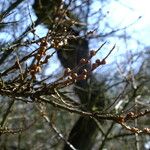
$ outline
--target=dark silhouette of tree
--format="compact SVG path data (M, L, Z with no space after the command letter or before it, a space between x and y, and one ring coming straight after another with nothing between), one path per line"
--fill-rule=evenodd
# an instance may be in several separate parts
M83 69L89 70L90 68L90 64L86 64L81 67L80 66L82 58L83 59L88 60L89 58L89 54L88 41L85 37L81 38L80 33L82 30L80 26L78 25L78 31L76 30L74 26L77 26L77 23L78 23L76 18L72 18L69 16L64 16L72 13L68 10L67 6L61 6L63 5L60 0L56 2L47 0L48 1L38 0L34 3L33 7L37 15L39 22L43 23L44 24L51 30L55 32L56 37L58 33L60 40L63 35L63 31L60 30L66 30L67 37L70 33L70 35L75 37L76 38L68 39L68 43L67 45L57 49L57 53L58 57L59 58L61 63L65 68L69 68L72 69L76 67L77 66L79 66L79 69L76 70L77 74L78 74L82 73ZM96 133L97 126L94 120L90 118L84 117L80 117L78 121L77 121L72 129L68 140L75 148L85 150L89 149L90 150L93 146L94 140ZM82 105L84 105L84 109L87 110L91 110L94 105L95 105L97 98L96 99L98 91L88 91L90 90L90 86L87 82L87 80L80 80L82 81L77 81L75 84L75 90L80 99ZM62 18L62 21L60 18L60 23L56 26L56 21L57 17ZM66 144L64 148L65 149L72 149ZM104 104L99 106L104 107ZM76 22L74 25L73 22ZM69 17L68 21L67 17ZM88 75L91 76L90 79L92 75ZM53 5L53 10L52 8ZM60 8L63 7L65 8ZM62 14L59 13L61 12Z

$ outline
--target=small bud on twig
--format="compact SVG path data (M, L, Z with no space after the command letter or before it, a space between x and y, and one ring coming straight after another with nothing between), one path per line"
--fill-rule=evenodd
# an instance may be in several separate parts
M84 58L83 57L80 61L81 64L87 64L88 62L88 60Z
M99 65L101 65L101 63L100 59L98 59L94 62L97 63Z
M93 63L92 66L92 70L96 69L98 66L98 64L97 63Z
M90 53L90 58L91 58L96 55L96 51L95 50L91 50Z
M70 68L66 68L64 72L64 76L68 76L70 74L71 70Z

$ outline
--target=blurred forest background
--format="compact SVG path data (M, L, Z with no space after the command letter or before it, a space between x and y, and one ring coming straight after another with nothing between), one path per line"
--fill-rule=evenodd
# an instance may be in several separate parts
M139 37L143 37L143 32L137 34L138 23L141 23L142 15L135 18L131 17L134 12L130 7L126 5L120 0L35 0L1 0L0 5L0 150L62 150L60 149L69 150L121 150L150 150L150 90L150 45L147 39L142 41ZM114 5L118 5L118 7L132 10L125 18L112 18L115 11Z

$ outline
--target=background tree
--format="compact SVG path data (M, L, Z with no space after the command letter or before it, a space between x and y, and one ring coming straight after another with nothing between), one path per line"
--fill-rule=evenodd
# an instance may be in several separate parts
M120 146L124 149L141 149L147 141L149 132L148 123L148 116L149 112L147 103L149 103L148 94L148 59L142 59L148 57L147 53L141 55L141 53L129 55L127 60L117 65L119 71L112 71L108 69L109 74L105 73L97 74L92 73L96 69L103 66L106 62L109 55L115 47L112 48L101 60L91 61L94 57L106 44L102 41L110 35L117 36L116 32L120 29L113 29L109 31L108 23L105 27L109 32L105 32L99 36L99 21L102 22L105 17L103 10L92 12L91 8L94 1L63 1L39 0L33 1L33 3L22 0L18 0L13 2L2 1L0 30L1 34L1 50L0 54L1 74L0 90L1 98L1 130L1 149L63 149L63 144L65 149L102 149L111 147L118 150ZM52 73L53 65L52 60L56 60L56 53L62 65L65 69L64 73L57 71ZM99 49L89 51L89 46L91 41L103 42ZM95 22L90 22L89 18L96 14ZM140 67L133 68L136 62ZM106 2L100 1L104 8ZM124 139L118 144L118 138ZM33 20L37 15L37 20ZM126 141L131 144L126 144ZM46 28L44 31L43 26ZM97 33L95 36L94 31Z

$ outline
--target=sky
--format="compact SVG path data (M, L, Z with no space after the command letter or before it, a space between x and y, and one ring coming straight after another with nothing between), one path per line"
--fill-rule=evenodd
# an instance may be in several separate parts
M149 37L148 39L150 32L150 10L149 5L150 7L150 1L148 0L118 0L115 2L114 0L109 6L110 15L113 19L115 23L117 23L121 22L122 25L130 24L131 23L138 19L141 15L141 19L140 19L132 26L131 26L129 31L133 33L133 31L135 31L137 32L134 36L145 43L146 44L150 44L149 41Z
M113 44L116 44L116 48L113 53L107 60L108 63L111 63L117 59L119 60L121 58L120 55L127 53L129 52L127 51L133 52L140 51L144 49L144 47L150 47L149 37L150 33L150 7L149 9L150 4L150 0L111 0L109 4L104 7L104 12L109 12L106 16L106 20L109 20L109 22L113 28L117 27L118 28L123 28L127 26L130 26L125 30L126 34L132 37L131 39L126 41L126 45L124 40L120 38L119 39L113 38L115 37L109 38L108 37L109 46L106 48L108 49L112 47ZM96 1L94 6L93 4L93 9L98 10L100 7L100 2ZM107 49L105 53L104 51L104 55L108 54L107 53ZM137 41L141 43L142 44L137 43ZM100 56L101 58L101 53Z

